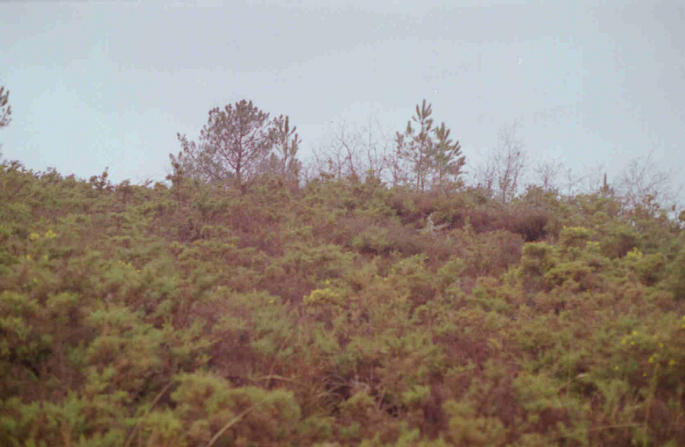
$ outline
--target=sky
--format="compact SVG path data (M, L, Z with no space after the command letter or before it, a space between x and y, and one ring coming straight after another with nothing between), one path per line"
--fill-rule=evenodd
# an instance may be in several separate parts
M288 114L302 137L301 158L307 159L341 123L362 124L373 118L389 135L403 128L423 98L432 104L435 121L444 122L461 144L470 168L482 162L497 142L498 130L513 125L531 160L557 160L578 172L605 171L614 179L629 160L651 154L657 168L670 171L674 182L681 182L685 156L685 4L681 1L441 1L303 1L218 2L214 1L160 2L0 2L0 84L9 89L14 121L0 132L2 157L22 161L27 168L42 170L53 166L61 173L87 178L108 168L113 181L161 180L169 171L168 154L179 152L178 132L196 139L210 109L246 98L271 115Z

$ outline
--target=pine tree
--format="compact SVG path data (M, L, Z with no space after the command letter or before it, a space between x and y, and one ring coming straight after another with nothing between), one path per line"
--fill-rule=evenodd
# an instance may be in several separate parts
M273 144L271 131L269 125L268 114L257 108L251 101L242 100L232 105L227 105L223 109L215 108L210 110L207 124L202 129L198 143L191 141L184 135L177 134L183 150L175 157L171 155L172 163L177 163L189 175L208 182L231 183L243 192L248 184L258 173L260 168L268 157Z
M407 123L407 127L404 134L396 133L397 152L400 159L408 163L412 172L414 185L416 189L422 191L425 189L427 177L430 171L431 161L431 156L433 149L433 143L431 136L433 121L431 117L432 111L431 105L426 103L424 98L421 107L416 106L416 115ZM417 126L416 131L412 125L412 122Z
M411 182L416 190L423 191L429 186L442 189L457 185L466 159L462 156L460 142L450 139L450 130L446 128L444 122L438 127L433 128L432 107L424 99L422 104L416 106L416 114L408 123L405 132L396 134L396 151L398 159L409 166Z
M433 167L433 187L443 190L449 190L459 185L459 178L465 164L465 158L461 152L461 147L459 141L453 141L450 137L450 130L446 128L445 124L442 122L440 126L434 129L435 138L436 138L432 155Z
M297 132L297 126L290 127L290 121L288 116L281 115L274 119L272 123L271 136L274 146L275 153L272 153L273 162L270 164L275 165L276 172L285 179L289 181L297 182L301 168L301 163L296 157L301 141Z

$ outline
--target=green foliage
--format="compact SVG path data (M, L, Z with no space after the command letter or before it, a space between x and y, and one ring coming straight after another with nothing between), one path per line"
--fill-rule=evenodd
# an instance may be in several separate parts
M277 174L290 182L296 181L301 167L295 156L300 142L294 128L290 128L289 119L281 115L272 122L268 121L268 114L260 110L249 101L242 100L221 109L215 108L209 111L208 121L201 131L199 142L190 141L185 135L177 134L183 150L176 156L170 156L175 173L170 176L176 186L186 176L204 181L221 184L231 183L241 191L259 175L269 173ZM275 145L277 153L270 153Z
M433 127L432 108L424 99L421 106L416 105L416 114L408 123L404 133L397 132L396 137L397 152L398 158L408 164L410 172L409 184L419 191L423 191L429 186L436 190L451 191L460 185L459 180L466 158L462 155L460 143L450 138L450 131L443 122L439 127ZM417 128L412 127L412 121Z
M536 243L527 243L523 248L520 266L522 279L531 287L538 287L544 283L544 278L558 262L555 247L551 246L544 242L538 242Z
M600 245L604 254L609 257L614 258L619 258L624 256L637 245L639 238L635 230L629 225L624 224L622 225L612 226L606 234L600 241Z
M625 261L633 272L637 275L641 282L648 286L653 286L659 281L662 276L666 262L664 255L660 253L656 253L645 255L636 248L627 253Z
M591 232L587 229L583 227L566 227L561 232L559 236L559 243L562 249L567 251L573 249L583 249L588 241L591 240Z
M656 215L629 213L610 197L591 195L565 197L534 190L508 203L493 200L476 189L423 192L404 187L386 188L381 182L316 179L299 188L270 176L258 177L243 192L191 179L180 171L170 175L171 185L112 184L104 173L87 182L48 172L29 172L16 162L0 164L0 445L144 446L339 445L387 446L504 445L518 446L577 445L685 445L685 364L685 251L681 229ZM289 129L289 155L293 155L294 129Z
M292 184L297 184L301 167L301 163L296 157L301 142L294 126L291 128L289 117L282 115L274 119L271 131L271 138L274 143L276 153L272 153L268 161L269 167L273 172Z
M449 401L445 405L445 410L449 417L449 425L448 438L454 445L475 446L498 445L503 445L506 439L503 424L496 418L479 416L473 407L468 404Z
M170 396L177 407L176 412L185 431L181 439L190 445L207 444L218 434L217 442L225 444L240 444L250 442L265 444L282 443L287 440L294 430L293 423L300 419L300 410L291 392L281 390L269 391L254 387L243 387L235 388L220 378L205 374L185 374L178 377L178 387ZM235 420L234 425L229 424Z
M685 300L685 248L681 248L673 261L668 266L667 271L668 273L667 286L673 293L676 299Z

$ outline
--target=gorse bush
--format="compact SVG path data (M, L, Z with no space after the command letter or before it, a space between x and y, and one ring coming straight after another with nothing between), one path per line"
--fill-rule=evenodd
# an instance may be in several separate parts
M111 184L106 172L86 182L54 172L31 172L16 163L0 164L0 445L176 446L339 445L486 446L685 445L685 250L680 226L660 215L627 210L606 194L563 196L533 189L505 203L474 189L421 191L422 181L439 179L440 171L426 171L417 188L371 180L316 178L299 186L274 176L250 177L250 188L227 188L175 172L167 185Z

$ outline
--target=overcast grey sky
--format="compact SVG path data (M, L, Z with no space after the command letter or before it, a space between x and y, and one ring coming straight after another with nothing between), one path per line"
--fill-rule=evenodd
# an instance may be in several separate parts
M402 130L418 102L425 98L433 104L434 117L452 129L472 166L495 144L498 128L517 122L519 135L534 158L558 158L577 171L603 165L613 176L626 160L652 151L659 166L679 171L685 164L685 3L681 1L524 2L504 1L372 1L324 2L303 0L272 2L48 2L0 2L0 84L9 88L14 122L0 133L4 159L19 159L28 167L41 170L53 165L61 172L87 178L109 166L114 180L162 179L169 168L168 153L179 151L176 132L196 138L210 108L246 98L273 115L289 114L302 136L304 159L336 122L366 122L372 113L388 131Z

